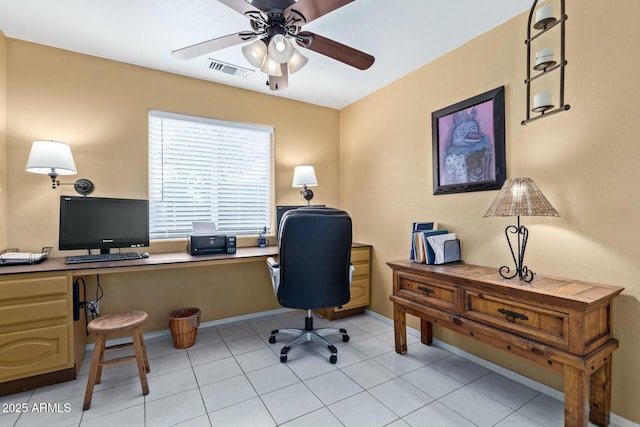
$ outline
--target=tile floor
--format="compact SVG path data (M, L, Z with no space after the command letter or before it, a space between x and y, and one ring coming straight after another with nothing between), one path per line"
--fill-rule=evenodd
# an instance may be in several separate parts
M283 327L302 327L304 312L286 313L200 329L194 346L186 350L176 350L169 335L146 340L151 368L149 377L150 394L142 397L135 364L104 368L102 383L96 386L90 410L83 412L82 406L91 354L87 354L77 380L0 398L0 426L175 426L305 426L364 426L430 426L563 426L563 403L440 348L422 345L417 337L409 335L409 350L405 356L394 353L392 325L370 316L364 315L331 322L315 317L315 326L347 327L351 340L345 344L337 335L338 363L332 366L327 359L328 351L322 346L309 343L291 350L287 364L279 362L279 349L289 338L282 336L274 346L267 342L271 330ZM26 412L15 412L22 407Z

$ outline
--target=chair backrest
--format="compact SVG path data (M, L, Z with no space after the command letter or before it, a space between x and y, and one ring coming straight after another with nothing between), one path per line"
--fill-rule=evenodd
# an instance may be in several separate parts
M346 212L332 208L304 207L286 212L283 216L280 229L279 248L280 281L277 296L281 305L291 308L308 309L335 307L345 304L350 300L349 284L350 257L352 241L352 225L351 218Z

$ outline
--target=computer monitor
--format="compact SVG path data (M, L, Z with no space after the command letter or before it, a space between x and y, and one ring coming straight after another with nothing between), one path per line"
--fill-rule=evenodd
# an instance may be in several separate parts
M59 250L87 249L85 250L100 249L101 253L109 253L111 248L140 247L149 246L149 200L139 199L105 198L92 197L60 196L59 245Z
M281 205L276 207L276 238L278 238L279 234L280 225L282 217L286 211L297 209L303 207L308 207L308 205ZM311 205L311 207L325 207L325 205Z

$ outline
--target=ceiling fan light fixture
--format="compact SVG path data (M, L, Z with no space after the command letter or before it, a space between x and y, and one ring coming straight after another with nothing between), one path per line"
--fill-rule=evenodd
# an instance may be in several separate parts
M280 34L275 34L271 39L268 46L268 54L269 58L276 62L281 63L285 63L290 60L293 54L294 49L291 43L284 35Z
M293 54L290 60L288 61L289 73L293 74L298 71L305 66L308 61L308 58L301 54L298 50L294 48Z
M260 39L242 47L242 52L247 61L253 66L257 68L261 68L264 64L267 56L267 46L264 41Z
M262 72L271 76L280 77L283 75L281 67L282 64L274 61L269 55L266 60L261 69Z

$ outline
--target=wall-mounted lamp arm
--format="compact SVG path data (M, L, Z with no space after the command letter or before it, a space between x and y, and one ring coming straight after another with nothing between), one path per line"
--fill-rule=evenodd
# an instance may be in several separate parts
M303 190L300 191L300 195L301 193L306 201L307 199L308 204L309 204L314 195L312 190L305 184L303 187Z

